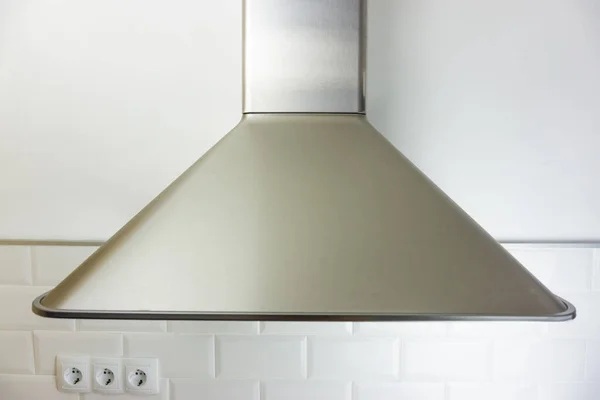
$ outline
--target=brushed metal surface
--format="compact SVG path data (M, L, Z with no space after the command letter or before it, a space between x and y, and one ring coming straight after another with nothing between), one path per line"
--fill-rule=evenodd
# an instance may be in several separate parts
M243 113L307 112L322 113L365 113L364 86L365 60L365 0L246 0L244 8L244 26Z
M575 317L575 309L549 291L385 139L360 115L249 114L227 135L77 269L33 306L35 311L44 316L97 318L344 320L525 319L538 320L563 320Z

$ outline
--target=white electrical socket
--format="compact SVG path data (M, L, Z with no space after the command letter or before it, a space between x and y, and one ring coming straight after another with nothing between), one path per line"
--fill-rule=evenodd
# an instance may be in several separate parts
M93 357L91 363L92 367L91 371L93 392L108 394L115 394L124 393L123 378L123 364L121 358Z
M130 393L135 394L155 394L159 393L159 368L158 359L154 358L131 358L127 359L123 359L123 365L125 373L125 390Z
M91 391L91 360L89 356L58 355L56 358L56 381L57 389L62 392L86 393Z

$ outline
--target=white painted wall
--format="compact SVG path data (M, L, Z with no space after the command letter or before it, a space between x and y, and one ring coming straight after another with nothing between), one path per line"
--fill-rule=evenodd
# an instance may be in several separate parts
M57 239L106 239L236 123L241 109L241 1L77 0L0 0L0 238ZM497 238L508 239L600 239L600 14L600 4L595 0L458 0L446 1L370 0L368 107L372 123Z

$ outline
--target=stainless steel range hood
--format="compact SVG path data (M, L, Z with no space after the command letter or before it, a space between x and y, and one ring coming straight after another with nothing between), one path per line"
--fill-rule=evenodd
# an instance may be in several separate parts
M364 115L365 29L365 2L357 0L246 0L244 30L244 114L240 123L218 143L53 290L35 300L32 309L41 316L63 318L254 320L440 320L463 319L567 320L575 317L574 306L552 294L369 124Z

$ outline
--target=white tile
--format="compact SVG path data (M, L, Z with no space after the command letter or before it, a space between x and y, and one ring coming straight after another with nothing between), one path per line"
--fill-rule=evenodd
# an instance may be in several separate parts
M156 333L125 333L124 338L124 355L130 357L157 357L160 361L161 376L168 378L209 378L214 377L214 337L210 335L195 335L164 333L160 334Z
M258 327L259 323L256 321L168 321L168 331L182 333L194 333L217 334L257 334L259 329Z
M352 334L352 323L348 322L282 322L268 321L263 323L262 322L261 333L266 334L287 334L310 335L348 335Z
M370 336L381 335L407 337L409 338L414 337L444 337L447 333L448 323L444 322L361 322L359 323L355 323L355 335L366 335Z
M206 380L184 379L170 379L170 400L194 400L198 399L215 400L259 400L259 383L255 381L234 380L230 381L216 380Z
M308 351L308 372L310 378L323 379L360 379L364 380L375 379L393 379L398 376L399 358L399 339L382 337L370 338L362 338L354 337L350 338L316 337L310 337Z
M32 246L33 281L35 285L55 286L68 275L98 248L97 246L72 246Z
M357 382L354 391L355 395L354 400L399 400L403 399L412 400L445 400L445 388L443 383L401 383L379 382L371 382L369 383Z
M319 381L304 381L271 381L263 383L261 389L261 400L351 400L351 382Z
M545 333L546 327L545 323L535 322L520 322L509 321L488 322L478 321L472 322L459 321L450 323L449 330L449 336L460 338L510 338L515 337L519 338L526 337L538 337Z
M600 397L600 383L576 383L572 382L566 383L554 383L542 384L540 388L540 400L598 400Z
M79 400L78 394L70 394L58 392L56 388L55 380L53 376L31 376L9 375L0 375L0 398L3 400Z
M29 285L32 283L32 273L30 249L29 246L9 245L0 245L0 284Z
M306 365L306 338L293 336L241 336L216 336L216 354L217 376L221 378L252 379L299 379L305 377Z
M24 331L0 331L0 374L35 374L34 365L33 342L32 333Z
M585 293L564 294L565 299L573 303L577 310L577 317L573 320L556 323L548 323L548 334L551 336L569 338L600 338L600 318L597 317L600 315L600 292L587 292Z
M447 340L436 341L432 340L409 340L402 343L401 354L401 376L403 380L426 381L448 380L459 381L480 381L488 379L490 375L489 369L491 352L489 341L473 339L469 341Z
M474 384L452 384L448 385L448 400L533 400L537 399L537 385L531 384L494 384L490 383ZM543 400L547 400L545 397Z
M592 272L593 248L562 248L554 247L542 248L538 247L528 249L510 250L511 254L516 258L545 285L554 292L561 294L565 292L589 290Z
M121 334L111 333L79 332L69 332L35 331L34 338L36 369L36 374L54 374L55 358L57 354L73 354L71 355L83 354L93 356L121 356L123 353L123 339Z
M75 330L75 321L68 319L59 319L43 318L36 315L32 312L32 303L35 298L51 289L50 287L18 286L0 286L0 304L3 305L0 309L0 330L33 330L37 329L54 330Z
M587 380L600 382L600 340L591 340L587 342L586 367L585 366L586 376Z
M504 381L520 381L529 382L534 380L541 381L550 381L554 380L569 381L583 380L584 374L586 344L583 340L549 339L539 340L535 339L523 340L499 340L494 343L493 360L493 372L495 380Z
M166 331L166 321L126 320L84 320L78 320L78 329L82 331L101 331L124 332L162 332Z
M154 395L144 395L142 396L134 394L129 393L119 394L112 394L109 396L103 394L97 393L86 393L81 395L81 400L108 400L106 399L115 400L138 400L142 399L147 400L169 400L169 383L168 379L160 379L159 384L159 393Z

